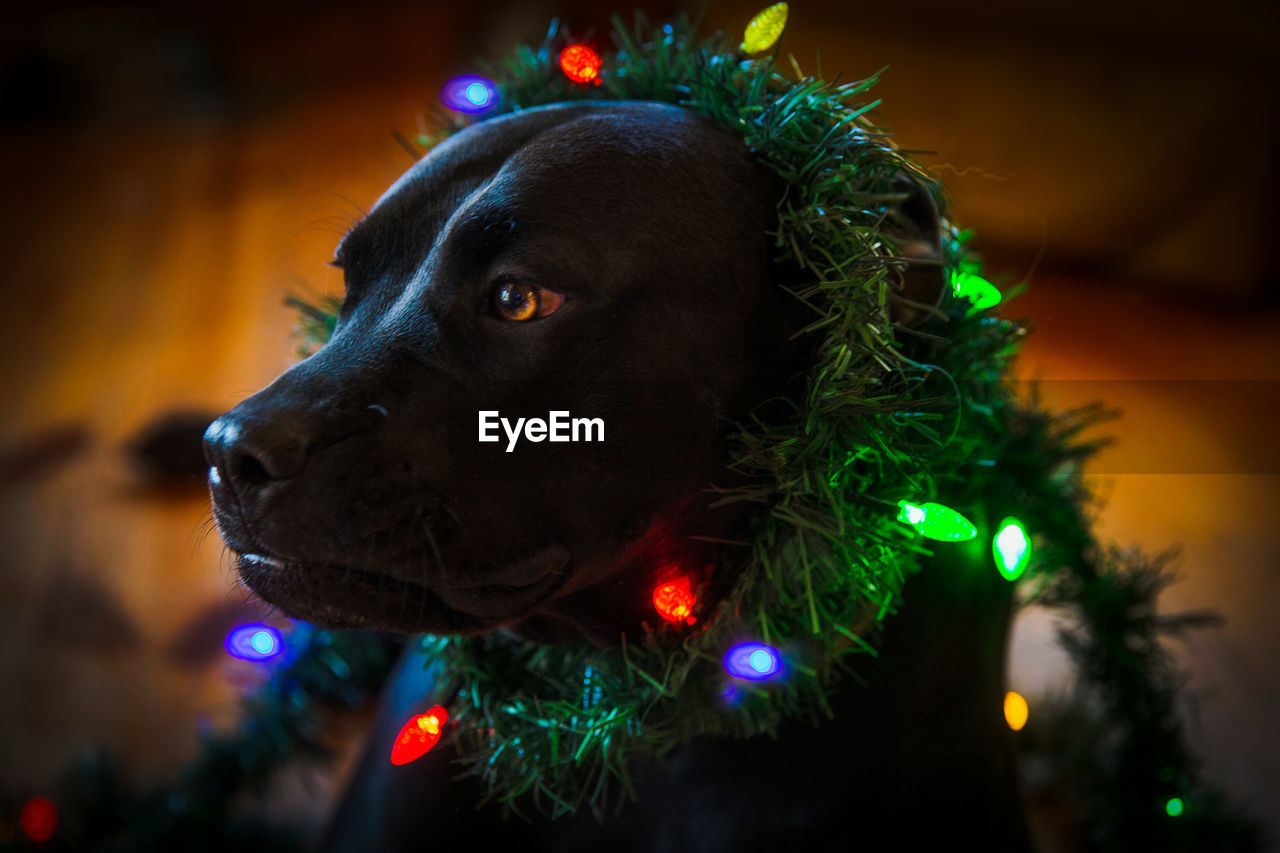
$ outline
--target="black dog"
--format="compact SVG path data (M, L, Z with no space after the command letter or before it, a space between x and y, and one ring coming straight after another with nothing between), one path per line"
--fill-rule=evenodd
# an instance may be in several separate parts
M773 266L767 239L780 189L733 136L679 108L643 103L579 103L532 110L480 123L438 146L394 185L338 248L348 290L332 342L214 423L205 436L217 519L248 586L290 615L331 626L381 626L408 632L473 633L502 629L536 640L613 643L647 614L654 567L674 559L698 565L711 559L709 539L731 539L743 519L735 508L709 509L708 483L725 484L727 426L785 388L806 354L788 339L804 319L795 300L777 286L797 272ZM1014 849L1027 844L1000 706L1008 593L999 580L938 568L908 585L908 612L890 623L884 643L893 653L837 698L837 723L820 728L792 723L777 741L694 741L665 768L638 768L639 802L600 828L588 817L529 825L474 808L479 789L453 781L447 753L398 769L385 763L391 739L418 692L408 689L422 662L408 660L328 838L330 849L395 850L454 840L489 849L741 850L965 839ZM494 427L495 442L479 440L485 411L514 423L559 412L603 422L603 441L555 442ZM937 210L906 181L894 223L904 248L925 261L937 259ZM937 263L907 269L900 321L919 319L942 285ZM865 741L862 732L900 732L900 737Z

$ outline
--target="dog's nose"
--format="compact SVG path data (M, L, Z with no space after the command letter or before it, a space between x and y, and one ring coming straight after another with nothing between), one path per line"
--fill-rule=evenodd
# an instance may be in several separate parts
M305 439L276 424L257 418L238 416L234 411L220 417L207 428L203 440L206 458L221 479L236 486L239 492L245 487L252 488L274 481L286 480L298 474L305 464L307 452Z

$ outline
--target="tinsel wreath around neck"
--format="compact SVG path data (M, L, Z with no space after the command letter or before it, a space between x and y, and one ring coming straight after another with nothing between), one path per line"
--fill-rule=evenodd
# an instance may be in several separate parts
M702 577L669 577L667 614L618 649L534 644L499 635L424 638L442 684L435 697L448 711L442 737L452 741L469 772L483 777L493 797L518 810L527 799L554 818L586 806L598 813L629 791L628 762L635 755L659 756L696 735L747 737L774 732L784 719L829 717L826 698L854 655L873 653L876 629L898 606L905 579L930 550L928 539L974 536L963 515L1024 470L1044 471L1044 454L1027 453L1024 461L1002 457L1017 409L1000 379L1021 329L986 313L1000 297L963 252L963 236L943 219L943 262L951 287L921 331L896 328L890 317L905 263L882 226L903 197L899 176L908 175L944 208L938 183L867 119L874 78L840 84L781 72L771 51L786 15L780 3L752 21L741 44L718 35L701 41L687 21L629 27L615 20L612 52L578 46L555 24L541 48L520 48L486 77L464 78L461 94L475 109L472 116L444 118L418 141L429 146L472 121L551 103L581 100L647 100L680 105L734 132L762 165L784 179L773 238L777 258L805 269L809 283L792 291L813 313L804 331L816 355L789 420L742 424L727 463L751 484L719 498L753 503L755 536L749 548L725 548L726 562L711 571L733 579L728 592L712 603L700 600ZM323 343L333 318L312 308L312 343Z

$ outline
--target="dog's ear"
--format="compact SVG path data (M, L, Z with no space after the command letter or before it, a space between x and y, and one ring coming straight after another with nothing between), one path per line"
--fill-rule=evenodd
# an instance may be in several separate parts
M895 286L891 298L891 317L895 323L908 326L918 325L933 315L943 296L945 280L942 258L940 212L931 188L921 176L900 172L893 179L893 199L881 227L884 235L892 241L895 254L903 260L893 281Z

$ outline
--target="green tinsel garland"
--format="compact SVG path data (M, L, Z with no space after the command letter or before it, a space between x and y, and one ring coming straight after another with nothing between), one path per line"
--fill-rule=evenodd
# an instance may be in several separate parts
M1078 665L1081 691L1094 698L1082 727L1098 731L1087 780L1074 794L1084 805L1085 832L1097 849L1258 849L1256 826L1233 816L1216 793L1199 783L1175 712L1176 676L1159 636L1196 620L1155 616L1155 597L1166 574L1139 556L1102 551L1089 533L1080 466L1095 447L1079 437L1102 413L1096 409L1056 415L1017 402L1002 377L1023 329L988 315L954 293L946 294L934 320L918 331L895 330L888 316L903 261L882 226L903 193L893 179L905 171L942 202L938 185L865 117L876 102L859 103L876 79L840 84L779 75L772 58L747 59L720 37L699 43L686 20L652 28L639 19L634 29L615 21L616 52L605 55L600 86L570 83L555 64L566 37L554 25L541 49L522 48L495 74L502 97L494 113L580 99L638 99L680 104L738 133L759 162L785 179L775 235L778 254L808 271L813 281L794 294L815 310L806 334L817 356L789 421L743 424L730 465L754 483L721 496L757 505L755 539L747 554L716 568L736 578L729 593L690 630L664 624L616 650L521 643L499 635L425 639L428 651L454 678L434 698L447 704L456 727L449 730L471 774L480 775L493 796L514 809L525 797L553 817L586 805L597 813L628 790L627 761L636 753L659 756L697 733L745 737L773 731L786 716L826 717L826 697L855 654L875 653L869 630L894 611L905 579L928 551L913 530L897 520L897 501L938 499L972 516L1015 510L1034 535L1035 547L1025 598L1068 610L1078 622L1066 645ZM793 675L773 686L742 684L736 705L724 704L721 656L730 643L760 639L782 648ZM250 709L256 714L225 747L259 754L261 732L308 724L308 703L267 691ZM203 786L199 814L224 814L233 793L260 775L255 771ZM329 338L336 303L309 305L298 300L308 350ZM945 270L954 277L977 271L957 230L944 228ZM1182 797L1187 809L1175 823L1164 811L1167 800ZM459 127L443 124L420 140L431 144ZM199 834L208 821L187 822Z

